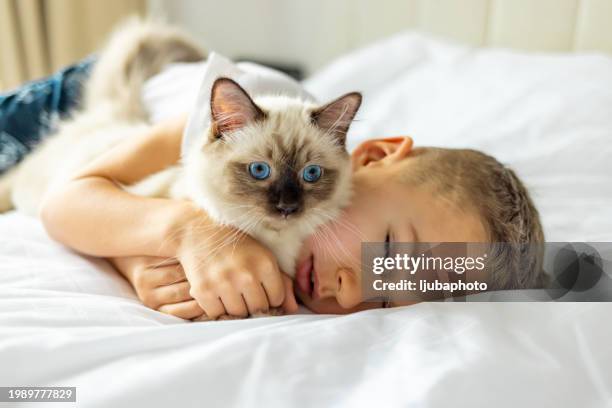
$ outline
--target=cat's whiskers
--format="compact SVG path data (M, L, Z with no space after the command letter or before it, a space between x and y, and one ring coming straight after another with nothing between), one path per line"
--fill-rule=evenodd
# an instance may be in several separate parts
M315 227L313 234L313 238L315 246L317 250L317 251L321 251L323 248L321 244L320 234L316 228Z
M208 230L210 228L214 228L215 232L205 241L195 248L195 252L205 251L208 257L213 257L219 251L226 246L234 242L236 237L243 233L234 227L232 229L220 228L216 225L211 225L201 229L194 228L194 231L198 231L200 232ZM251 210L244 213L243 217L249 217L252 210L256 210L256 208L252 208ZM218 235L222 235L219 238L215 239Z
M334 247L333 242L331 242L324 228L320 228L315 231L315 237L320 237L323 245L322 248L324 253L328 253L337 264L340 265L341 261L340 259L334 251L333 248Z
M177 238L181 234L189 227L195 230L207 230L215 227L211 225L207 225L203 228L197 225L195 227L191 226L184 225L179 227L171 234L163 239L159 245L157 252L161 252L162 248L169 242ZM196 221L203 224L205 220L204 219Z
M338 217L334 218L331 215L327 214L321 210L321 215L325 216L332 220L330 224L324 224L324 227L328 229L338 243L340 244L339 247L345 255L352 261L359 263L358 259L350 253L342 241L337 238L336 231L337 226L343 226L347 229L349 233L355 234L359 240L362 242L366 241L364 235L357 228L352 226L347 222ZM332 225L334 229L331 228Z
M320 231L321 235L325 241L327 252L333 259L335 263L339 266L343 265L342 259L340 255L336 250L336 246L334 242L333 237L334 236L330 237L329 232L327 228L323 227Z
M312 231L313 229L312 238L316 252L319 253L324 251L324 247L322 244L320 234L316 227L318 225L317 221L313 222L311 222L311 220L306 217L305 219L305 223L309 226Z
M207 257L212 258L222 249L233 242L235 236L242 233L242 231L235 229L231 230L224 230L223 234L220 238L215 241L211 243L207 242L202 244L202 246L196 249L196 251L205 250Z
M357 264L360 265L360 260L348 250L344 244L337 236L334 230L333 230L327 226L325 226L328 232L332 237L332 241L339 243L335 247L341 251L345 258L348 262L350 266Z
M362 231L357 228L357 226L343 219L342 213L345 213L345 210L340 210L341 214L335 217L325 212L323 209L313 208L312 210L326 219L327 221L331 221L331 224L336 224L342 227L352 233L358 237L360 241L365 242L366 240L365 236Z
M221 240L218 240L214 242L215 247L208 252L212 255L219 251L224 247L233 243L240 239L242 234L244 234L244 229L234 226L230 233L226 234ZM252 212L258 210L257 206L252 206L252 208L246 212L240 215L243 218L249 219ZM237 219L232 222L233 225L240 224Z
M264 218L266 218L264 216L260 216L259 218L252 220L246 225L241 226L240 229L245 233L239 237L238 238L234 243L232 254L232 256L234 252L237 246L237 245L242 238L247 235L250 235L252 231L256 229Z
M260 209L256 206L250 206L251 208L247 211L241 214L239 218L232 220L231 224L236 228L230 236L226 237L225 242L215 248L216 252L217 251L228 245L233 244L232 256L237 245L243 237L250 234L260 223L264 218L263 216L253 219L252 212L256 212ZM245 219L245 221L241 220Z
M345 260L347 259L352 264L359 263L359 260L353 255L348 250L342 241L338 237L334 229L332 229L330 225L326 224L321 224L320 230L329 246L329 253L339 265L343 263L338 261L341 259L341 255L344 255ZM340 225L337 219L334 218L330 215L319 209L318 213L323 216L331 220L331 224L335 224ZM339 249L343 254L339 254L334 251L335 248Z

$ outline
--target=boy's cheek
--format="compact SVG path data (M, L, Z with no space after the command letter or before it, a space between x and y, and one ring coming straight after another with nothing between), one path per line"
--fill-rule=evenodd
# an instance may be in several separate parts
M375 241L377 238L370 226L373 216L363 213L359 219L357 214L349 213L341 218L335 231L337 238L337 242L338 246L342 245L342 251L338 253L342 257L346 255L350 255L352 259L360 259L361 251L361 243L366 242ZM356 267L353 263L345 266Z
M334 239L327 239L324 245L329 245L329 250L323 251L322 255L326 263L328 263L327 267L334 271L339 267L347 267L359 271L361 264L361 244L362 238L360 237L361 233L359 227L351 224L351 227L345 226L334 229ZM367 237L363 237L363 241L367 241Z

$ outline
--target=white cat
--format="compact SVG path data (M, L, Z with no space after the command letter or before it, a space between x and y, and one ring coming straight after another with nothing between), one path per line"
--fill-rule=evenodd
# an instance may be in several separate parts
M202 206L212 218L221 223L232 225L250 234L270 248L276 256L283 271L293 277L296 258L302 242L319 225L335 218L341 208L349 203L351 193L349 156L345 148L345 135L362 98L356 93L348 94L324 106L316 106L298 99L279 96L261 96L254 100L235 82L225 77L215 80L211 94L212 119L206 134L201 135L201 142L190 147L184 159L183 170L171 192L172 197L187 197Z

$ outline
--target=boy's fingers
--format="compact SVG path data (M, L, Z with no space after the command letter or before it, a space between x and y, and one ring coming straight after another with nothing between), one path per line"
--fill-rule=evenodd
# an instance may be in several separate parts
M283 274L277 272L277 273L268 274L261 282L262 286L265 291L270 307L277 307L281 305L284 301L285 293L283 281L282 276Z
M286 314L291 314L297 312L298 306L295 296L293 288L293 280L287 276L283 274L283 280L285 292L284 300L282 304L282 308Z
M163 313L169 314L183 319L190 320L200 316L205 312L198 304L194 299L190 301L163 305L158 310Z
M156 302L161 305L169 304L178 303L190 300L193 300L193 298L190 294L190 289L191 287L188 281L182 281L184 282L175 283L170 285L157 287L158 288L153 289L154 297Z
M247 306L249 314L252 315L258 313L267 313L269 309L269 305L267 296L265 291L259 283L255 283L245 288L243 292L243 296Z
M226 284L220 291L220 297L227 314L238 317L248 317L248 310L244 300L242 294L238 292L229 284Z
M155 267L154 265L150 266L148 271L146 271L151 287L165 286L174 283L186 280L186 277L183 269L180 264L174 264L176 265L171 265Z
M212 294L207 294L196 300L197 301L206 314L211 320L215 320L220 316L228 313L225 309L224 305L218 297Z

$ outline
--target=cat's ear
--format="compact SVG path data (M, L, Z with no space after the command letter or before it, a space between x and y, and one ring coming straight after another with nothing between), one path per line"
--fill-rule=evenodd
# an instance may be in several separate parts
M353 92L340 97L333 101L312 112L311 116L313 123L331 135L344 147L346 139L346 134L362 102L362 95L357 92Z
M212 86L211 97L211 114L214 133L215 137L220 137L225 133L237 130L254 121L265 118L265 114L253 101L244 89L237 83L231 79L222 77L217 79Z

